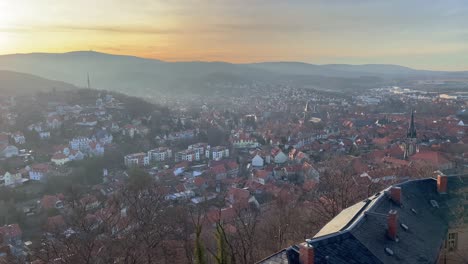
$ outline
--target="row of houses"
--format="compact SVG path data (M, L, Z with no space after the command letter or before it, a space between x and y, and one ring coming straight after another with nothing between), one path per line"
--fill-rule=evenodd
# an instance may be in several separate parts
M26 182L30 180L37 181L41 181L49 173L50 169L50 165L47 163L37 163L19 170L9 170L3 173L0 173L0 185L7 187L15 187L21 185Z
M187 161L190 162L199 161L203 159L220 160L229 157L229 150L227 147L223 146L210 147L207 143L197 143L192 145L191 145L185 150L180 151L176 152L174 156L175 162ZM149 165L151 162L155 161L157 162L166 161L172 158L172 150L166 147L159 147L151 150L146 153L144 152L129 154L124 157L124 164L128 167L132 167L136 166L140 167Z

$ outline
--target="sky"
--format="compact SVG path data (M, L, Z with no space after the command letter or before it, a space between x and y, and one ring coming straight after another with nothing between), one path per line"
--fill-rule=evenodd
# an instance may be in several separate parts
M381 63L402 65L420 69L449 70L468 70L468 1L461 0L286 0L100 0L0 0L0 54L40 52L65 52L79 50L91 50L108 53L132 55L169 61L224 61L238 63L268 61L299 61L317 64L344 63L353 64Z

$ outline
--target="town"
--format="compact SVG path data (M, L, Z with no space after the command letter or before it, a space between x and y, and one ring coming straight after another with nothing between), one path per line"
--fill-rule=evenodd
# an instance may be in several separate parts
M236 263L253 263L315 234L344 209L390 186L411 180L435 177L439 174L461 175L467 172L468 132L467 92L428 92L421 88L425 84L418 83L407 87L385 86L363 92L345 93L293 87L287 84L275 85L256 84L236 96L198 96L152 98L151 102L117 93L88 89L69 91L54 90L28 95L1 97L0 108L1 117L0 146L1 165L0 218L1 256L37 263L108 263L109 259L142 263L191 263L194 257L215 252L218 244L226 242Z

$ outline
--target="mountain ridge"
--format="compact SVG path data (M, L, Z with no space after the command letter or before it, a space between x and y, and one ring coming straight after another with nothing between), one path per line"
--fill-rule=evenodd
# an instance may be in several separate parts
M362 65L342 64L329 64L319 65L302 62L277 62L241 63L192 61L182 62L168 62L160 60L127 55L117 55L93 51L74 51L65 53L35 53L0 55L0 70L7 70L27 73L53 80L60 80L78 86L87 86L87 74L91 79L91 87L101 89L142 96L153 96L159 92L168 93L210 93L210 89L221 90L248 86L253 83L267 83L274 84L283 83L287 80L297 87L320 88L336 90L360 88L366 89L382 85L392 80L410 78L457 77L468 78L468 72L450 72L418 70L403 66L384 64L366 64Z
M313 63L300 61L261 61L257 62L237 63L225 61L210 61L196 60L168 61L160 59L133 55L123 54L118 54L108 53L91 50L77 50L75 51L69 51L60 53L46 52L17 53L7 54L1 54L0 57L10 56L25 55L92 55L118 57L123 57L167 63L215 63L235 65L248 65L271 64L297 64L310 66L327 67L343 66L350 67L356 67L378 66L393 67L417 71L443 72L460 73L468 73L468 70L441 70L419 69L413 68L413 67L396 64L374 63L356 64L342 63L317 64Z

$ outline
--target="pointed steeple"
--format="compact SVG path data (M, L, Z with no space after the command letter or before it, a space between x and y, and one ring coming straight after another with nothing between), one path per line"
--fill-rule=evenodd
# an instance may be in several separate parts
M311 112L311 110L312 110L310 106L309 101L307 101L304 111L305 112Z
M407 138L416 138L417 136L416 130L414 122L414 111L413 109L411 115L411 119L408 129L407 134Z

